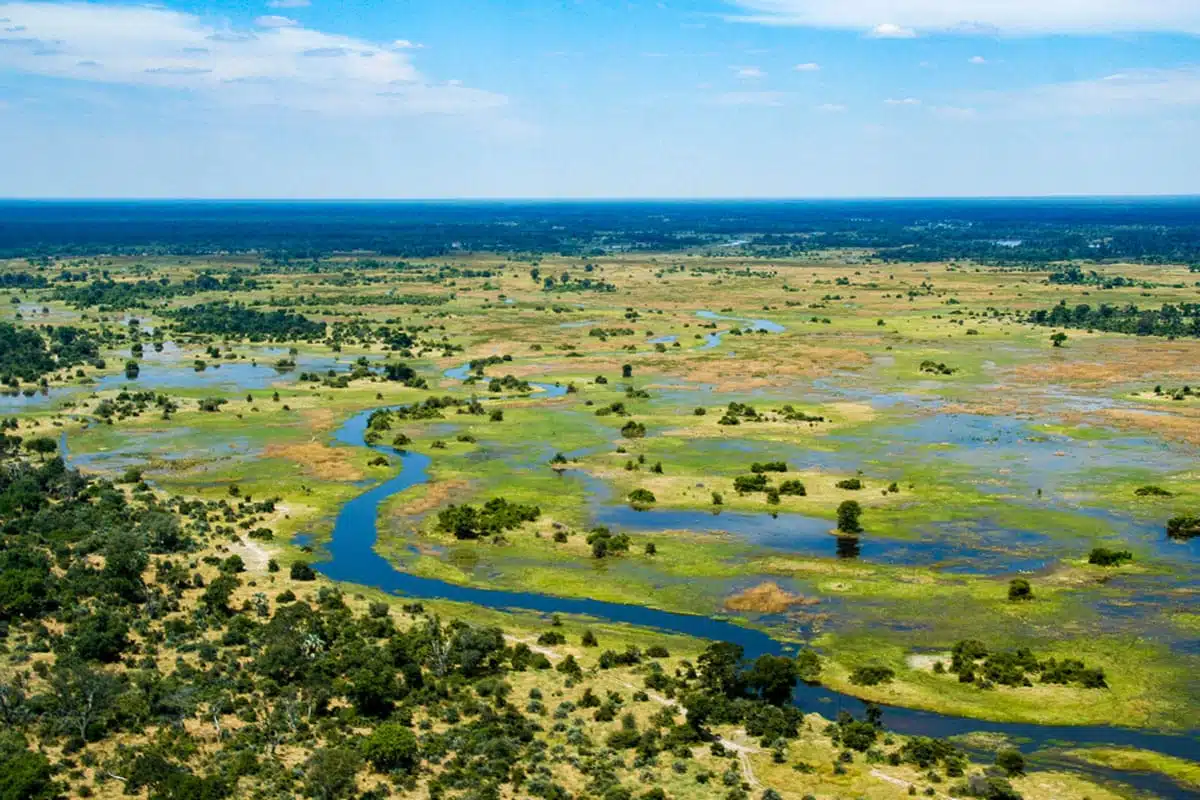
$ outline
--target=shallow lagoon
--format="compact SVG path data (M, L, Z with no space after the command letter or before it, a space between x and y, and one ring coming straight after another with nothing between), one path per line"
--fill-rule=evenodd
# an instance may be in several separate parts
M579 614L706 638L741 643L750 659L763 652L781 652L785 645L760 631L715 618L671 613L642 607L521 592L510 592L456 585L401 572L374 550L379 506L385 499L427 480L429 457L411 452L404 456L401 473L347 503L338 515L327 549L329 559L316 567L333 579L365 584L408 596L450 599L495 608L520 608L549 613ZM1172 736L1104 726L1072 727L985 722L920 711L888 707L884 715L888 726L903 733L948 736L978 731L1004 734L1021 743L1024 749L1034 749L1061 742L1098 743L1135 746L1188 757L1195 740L1189 736ZM800 685L793 699L804 707L814 710L822 704L857 704L856 700L821 687ZM343 444L361 447L369 411L353 416L337 433L336 439Z

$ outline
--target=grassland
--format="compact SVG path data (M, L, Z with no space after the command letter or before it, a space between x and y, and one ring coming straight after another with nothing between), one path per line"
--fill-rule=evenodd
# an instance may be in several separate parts
M255 268L262 288L241 299L267 307L287 305L326 324L407 326L417 341L402 355L363 335L347 334L336 343L294 343L296 358L344 374L359 357L409 364L429 385L412 389L372 373L338 388L269 369L281 353L245 342L183 336L161 366L179 380L129 383L168 394L180 407L168 420L153 411L105 424L95 417L99 405L120 396L119 369L135 339L128 318L161 330L176 307L223 298L201 294L126 313L72 308L35 290L0 308L10 321L81 325L105 337L107 366L54 377L48 398L11 398L24 435L66 433L72 459L86 471L113 476L135 465L160 490L201 498L279 497L272 541L253 543L265 558L319 558L339 509L366 487L398 474L400 458L336 441L336 431L357 412L445 395L461 399L494 393L443 374L473 359L507 356L485 374L573 387L562 397L507 392L486 402L503 420L445 412L443 418L398 422L389 434L409 437L404 449L430 456L429 479L382 505L377 550L406 572L455 584L600 600L733 619L822 652L825 685L864 699L990 720L1171 729L1194 728L1198 557L1194 544L1167 541L1164 521L1200 504L1200 399L1166 400L1153 389L1199 383L1200 342L1071 331L1065 347L1051 347L1049 329L1025 323L1024 314L1062 301L1155 304L1195 300L1195 275L1180 267L1109 265L1101 269L1155 284L1113 289L1049 284L1045 272L1011 272L968 265L845 263L851 259L764 261L696 254L592 257L590 274L615 285L613 292L546 292L529 272L583 274L582 260L544 255L533 262L470 254L393 268L277 273L244 259L106 260L104 267L125 278L148 273L177 279L205 269ZM1108 689L1049 686L983 689L931 671L926 660L967 638L1102 667ZM845 776L786 774L763 752L748 759L764 783L877 797L905 794L915 774L862 767ZM497 497L539 506L539 519L497 536L463 542L436 527L438 510ZM735 480L768 461L785 461L787 471L768 473L773 486L799 480L804 496L737 491ZM862 505L861 554L839 549L836 508L847 499ZM596 558L586 536L600 522L630 535L628 553ZM766 583L799 601L761 611L729 600ZM1097 545L1131 550L1133 564L1107 569L1085 563ZM850 681L853 669L874 663L894 669L893 681L869 688ZM1021 784L1026 796L1064 796L1073 777ZM583 624L625 644L649 635L630 629L567 621L572 637ZM1006 590L1014 576L1031 581L1034 600L1010 602ZM488 620L496 612L434 603L448 615ZM193 370L210 345L224 351L221 369ZM654 495L647 511L632 511L626 498L640 488ZM724 425L731 402L754 407L754 414ZM696 788L665 771L656 777L679 794ZM543 622L504 614L506 628L531 630ZM430 299L431 305L387 303L390 292ZM740 320L769 320L783 331L763 332ZM198 409L199 400L227 399L215 414ZM695 655L700 645L679 640L671 652ZM1162 486L1170 495L1138 496L1146 485ZM646 428L633 439L622 429L633 420ZM735 319L701 318L704 309ZM863 489L837 487L857 477ZM806 737L792 747L820 748Z

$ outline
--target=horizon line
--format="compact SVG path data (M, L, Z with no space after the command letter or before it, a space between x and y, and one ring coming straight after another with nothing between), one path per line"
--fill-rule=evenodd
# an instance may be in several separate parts
M26 196L0 196L0 203L127 203L184 202L207 203L211 202L278 203L567 203L671 202L678 203L735 202L792 202L982 200L1177 199L1200 199L1200 192L1194 193L1094 193L962 195L893 195L699 196L576 196L554 197L529 196L362 197L344 196L316 197L248 196Z

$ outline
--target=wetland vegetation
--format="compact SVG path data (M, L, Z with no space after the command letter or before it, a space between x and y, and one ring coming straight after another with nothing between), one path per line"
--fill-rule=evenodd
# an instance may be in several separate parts
M338 227L299 209L203 209L168 242L146 217L87 208L67 226L53 205L30 230L0 229L0 373L9 394L0 397L0 797L676 797L1062 797L1186 796L1195 789L1200 655L1200 378L1198 218L1149 203L1125 220L1066 205L1073 223L1043 224L1003 203L986 214L968 201L918 233L907 216L940 208L829 207L697 207L665 220L656 206L565 206L555 212L484 208L470 225L415 205L404 223L385 223L373 205ZM251 232L246 222L262 215L286 222Z

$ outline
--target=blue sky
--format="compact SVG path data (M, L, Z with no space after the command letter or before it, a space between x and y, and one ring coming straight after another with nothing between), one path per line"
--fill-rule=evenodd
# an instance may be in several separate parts
M257 2L61 3L0 1L0 197L790 197L1197 193L1200 185L1200 0L715 0L691 2L612 2L597 0L261 0Z

